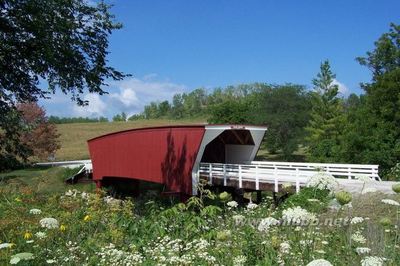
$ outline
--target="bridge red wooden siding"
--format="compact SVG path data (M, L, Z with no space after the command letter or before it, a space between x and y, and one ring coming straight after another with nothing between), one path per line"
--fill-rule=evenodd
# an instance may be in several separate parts
M167 127L136 129L119 132L106 135L95 138L88 141L91 158L93 166L93 179L101 187L101 180L106 177L120 177L147 181L164 184L169 191L178 192L190 195L192 192L192 170L205 130L204 125L192 126Z

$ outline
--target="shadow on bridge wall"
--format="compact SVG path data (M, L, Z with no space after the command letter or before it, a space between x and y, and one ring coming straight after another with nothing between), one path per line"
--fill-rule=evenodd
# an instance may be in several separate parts
M181 192L187 194L191 194L191 173L195 158L195 154L193 152L188 152L187 139L187 135L182 139L175 139L173 135L170 130L167 137L167 149L164 161L162 162L161 167L165 182L166 187L168 191L175 192Z

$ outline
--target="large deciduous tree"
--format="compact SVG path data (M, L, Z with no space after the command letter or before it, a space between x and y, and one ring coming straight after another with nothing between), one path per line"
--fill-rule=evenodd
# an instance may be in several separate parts
M110 6L102 2L96 5L90 5L87 1L75 0L0 0L0 139L2 158L7 158L13 155L23 155L23 149L19 141L20 122L14 118L20 113L16 111L16 103L34 102L41 98L48 97L57 90L61 90L79 104L83 105L87 103L81 96L86 92L102 94L107 93L103 89L107 79L121 80L126 75L108 65L106 57L108 53L108 38L113 30L121 28L121 24L115 22L114 17L110 12Z
M300 85L286 84L287 85L264 86L259 92L256 98L258 103L256 109L253 114L255 124L264 124L268 126L265 139L266 147L272 154L280 150L285 160L291 160L293 152L299 148L299 144L304 143L304 128L307 124L309 120L310 106L310 98L304 87Z
M366 57L357 58L361 65L365 65L371 70L373 77L371 82L362 84L365 94L362 98L361 105L358 109L351 113L343 138L341 148L341 157L350 162L369 163L379 164L382 174L386 173L388 169L400 161L400 25L391 24L391 27L388 33L384 33L375 43L375 48L371 51L367 52Z

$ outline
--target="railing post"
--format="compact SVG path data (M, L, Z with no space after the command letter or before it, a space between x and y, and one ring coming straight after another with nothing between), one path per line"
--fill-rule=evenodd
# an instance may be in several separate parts
M300 190L299 175L299 169L300 168L296 167L296 192L297 194Z
M239 167L239 188L242 188L242 168L240 164Z
M348 179L351 180L351 169L352 168L348 167Z
M224 163L223 168L223 174L224 186L227 186L226 173L226 166Z
M212 165L210 162L209 167L209 184L212 184L212 177L213 179L212 172Z
M259 190L259 177L258 172L259 168L258 170L258 164L256 167L256 190Z
M275 192L278 192L279 188L278 187L278 180L277 171L277 167L278 166L274 165L274 176Z

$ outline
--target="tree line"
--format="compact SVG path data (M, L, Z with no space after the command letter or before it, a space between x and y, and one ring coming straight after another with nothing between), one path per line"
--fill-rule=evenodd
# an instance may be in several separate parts
M60 124L79 123L90 123L103 122L107 122L109 121L108 118L102 116L97 118L83 117L64 117L54 116L52 115L48 117L48 122L54 124Z

